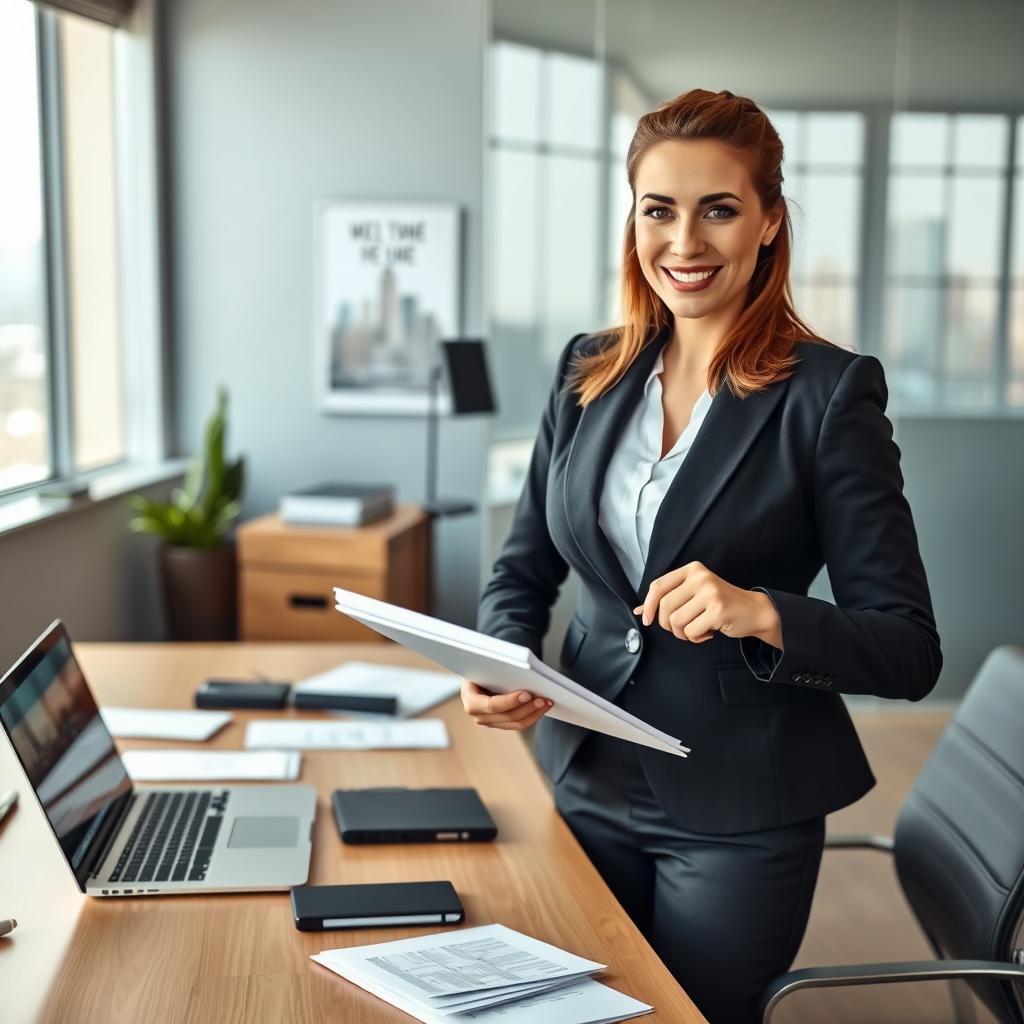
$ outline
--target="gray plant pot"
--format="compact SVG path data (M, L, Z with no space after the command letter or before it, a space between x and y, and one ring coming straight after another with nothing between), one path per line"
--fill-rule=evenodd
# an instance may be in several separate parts
M237 602L236 555L234 544L227 543L209 550L163 545L160 550L161 583L166 618L171 640L223 641L236 639Z

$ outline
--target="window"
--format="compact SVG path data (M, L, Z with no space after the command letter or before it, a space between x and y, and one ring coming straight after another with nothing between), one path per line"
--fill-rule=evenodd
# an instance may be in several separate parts
M1007 172L1011 122L1005 115L926 113L895 114L891 127L883 353L892 386L903 403L902 409L992 411L1013 400L1012 388L1007 393L1006 334L1001 315L1006 279L1004 240L1008 216Z
M0 491L40 481L50 474L48 415L45 254L43 240L43 178L40 141L40 102L36 59L37 29L34 8L25 0L0 0L0 95L9 99L0 105L0 136L5 140L4 157L0 162Z
M6 145L0 167L0 492L74 475L121 461L125 455L120 304L117 157L115 130L115 29L71 15L40 11L27 0L0 0L0 129Z
M1018 113L892 112L881 109L828 110L791 108L766 110L784 142L784 193L790 201L794 246L791 280L796 308L818 334L845 347L878 355L886 369L892 415L1017 415L1024 410L1024 117ZM622 232L632 199L625 178L625 155L638 118L656 105L625 68L503 41L492 44L492 138L491 332L499 387L505 390L498 436L532 436L550 383L554 360L572 333L618 323Z
M124 454L118 279L118 224L114 109L113 44L114 30L105 25L68 15L59 16L63 127L63 169L68 293L69 362L73 417L73 463L75 470L85 470L121 460Z
M861 331L857 315L857 301L862 288L861 261L864 173L864 115L856 112L822 112L766 111L784 143L783 192L789 201L794 240L791 281L797 311L824 338L847 347L856 347Z
M602 187L605 165L603 106L604 74L598 61L501 41L491 46L491 116L490 171L493 213L489 287L491 313L492 361L498 393L497 433L507 436L533 435L552 379L556 359L569 338L587 325L600 326L602 300Z

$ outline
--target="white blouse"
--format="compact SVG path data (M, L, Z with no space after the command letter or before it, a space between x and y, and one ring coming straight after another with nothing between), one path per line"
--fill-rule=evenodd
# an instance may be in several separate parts
M605 477L599 505L599 525L613 548L632 586L638 588L643 577L654 522L662 501L693 442L711 405L712 397L706 388L695 402L689 422L669 452L661 459L664 414L662 403L661 374L665 366L660 353L645 385L642 398L626 425L610 461Z

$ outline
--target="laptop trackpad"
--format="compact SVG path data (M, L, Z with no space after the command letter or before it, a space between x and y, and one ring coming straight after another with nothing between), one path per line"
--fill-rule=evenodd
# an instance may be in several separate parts
M234 820L227 846L231 848L271 848L292 847L296 845L298 837L299 821L298 817L270 816L242 816Z

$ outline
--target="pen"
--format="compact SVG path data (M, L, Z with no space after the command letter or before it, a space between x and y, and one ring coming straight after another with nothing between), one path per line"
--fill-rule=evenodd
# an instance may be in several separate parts
M18 791L12 790L0 797L0 822L16 804L18 800Z
M0 938L7 935L17 926L17 922L14 918L9 920L0 920Z

